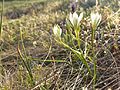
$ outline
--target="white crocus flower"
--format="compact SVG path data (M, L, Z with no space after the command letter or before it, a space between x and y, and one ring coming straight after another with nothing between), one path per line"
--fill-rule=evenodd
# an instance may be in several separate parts
M55 36L60 37L61 37L62 31L62 30L59 25L55 25L53 29L53 32Z
M97 11L97 13L91 13L91 19L92 23L91 21L92 25L92 28L98 28L96 27L100 24L102 16L101 17L101 13L100 15Z
M75 11L72 15L72 13L70 13L69 19L71 23L74 27L79 25L79 24L83 17L83 13L81 13L78 17L78 15Z
M78 0L75 1L78 2Z

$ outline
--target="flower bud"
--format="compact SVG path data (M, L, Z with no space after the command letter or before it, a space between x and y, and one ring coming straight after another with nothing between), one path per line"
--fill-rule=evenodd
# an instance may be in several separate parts
M97 13L91 13L91 18L92 28L95 29L96 29L99 24L100 24L102 16L101 18L101 13L100 15L97 11Z
M53 32L55 36L60 37L61 37L62 31L62 30L59 25L55 25L53 29Z

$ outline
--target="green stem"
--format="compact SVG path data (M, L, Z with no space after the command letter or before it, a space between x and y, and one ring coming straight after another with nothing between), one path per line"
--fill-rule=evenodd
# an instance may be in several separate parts
M92 54L94 66L94 72L93 81L93 85L94 87L93 86L94 90L95 90L95 86L97 74L96 63L95 54L94 45L95 33L95 29L92 29L91 44L92 46Z
M75 29L75 34L78 45L79 49L80 47L80 35L79 37L80 32L80 28L76 28L78 29Z
M3 23L4 0L2 1L2 10L1 10L1 17L0 17L1 21L0 21L0 42L2 40L2 23ZM3 72L3 67L1 62L1 55L0 55L0 74L2 75L4 72ZM2 44L0 45L0 52L2 51ZM0 77L0 80L2 81L2 77ZM1 42L1 43L3 43ZM1 53L0 54L1 54Z
M94 90L95 90L95 85L97 76L97 72L96 65L97 64L96 61L95 55L94 46L92 51L93 55L93 59L94 67L94 71L93 82L93 86Z
M94 43L94 34L95 30L93 28L92 31L91 42L92 49L93 51Z
M0 39L2 39L2 29L3 17L4 5L4 0L2 1L2 5L1 16L0 29Z

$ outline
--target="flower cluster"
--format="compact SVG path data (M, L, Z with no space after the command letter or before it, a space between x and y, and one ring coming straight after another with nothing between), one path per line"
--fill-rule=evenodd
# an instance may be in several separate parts
M69 18L70 23L74 29L80 27L80 22L83 18L83 13L79 13L81 14L79 16L76 12L72 13L74 14L70 13ZM91 20L92 28L95 30L100 23L101 21L101 17L102 19L101 14L97 13L91 13ZM61 37L62 31L62 30L59 25L55 25L53 29L53 32L55 36L60 37Z

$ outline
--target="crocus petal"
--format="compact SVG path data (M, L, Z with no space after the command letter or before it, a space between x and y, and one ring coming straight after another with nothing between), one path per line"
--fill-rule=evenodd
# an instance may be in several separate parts
M76 20L78 19L78 15L75 11L73 14L73 19Z
M101 14L98 14L97 18L98 16L98 21L97 19L98 23L97 21L97 27L99 25L102 18Z
M62 31L62 30L59 26L59 34L61 37Z
M73 14L71 13L70 12L69 19L71 23L74 27L78 27L79 24L83 17L83 13L82 12L78 18L78 15L75 11Z
M73 26L73 17L72 13L70 13L69 18L70 21Z
M83 17L83 13L81 13L78 19L78 23L81 21Z
M55 35L57 35L57 29L58 29L56 25L55 25L53 29L54 36Z
M76 26L78 23L78 15L75 11L73 14L73 26Z
M96 17L94 13L91 13L91 17L92 25L95 21Z
M60 37L62 33L62 30L59 25L55 25L53 29L53 32L55 36L59 36Z

